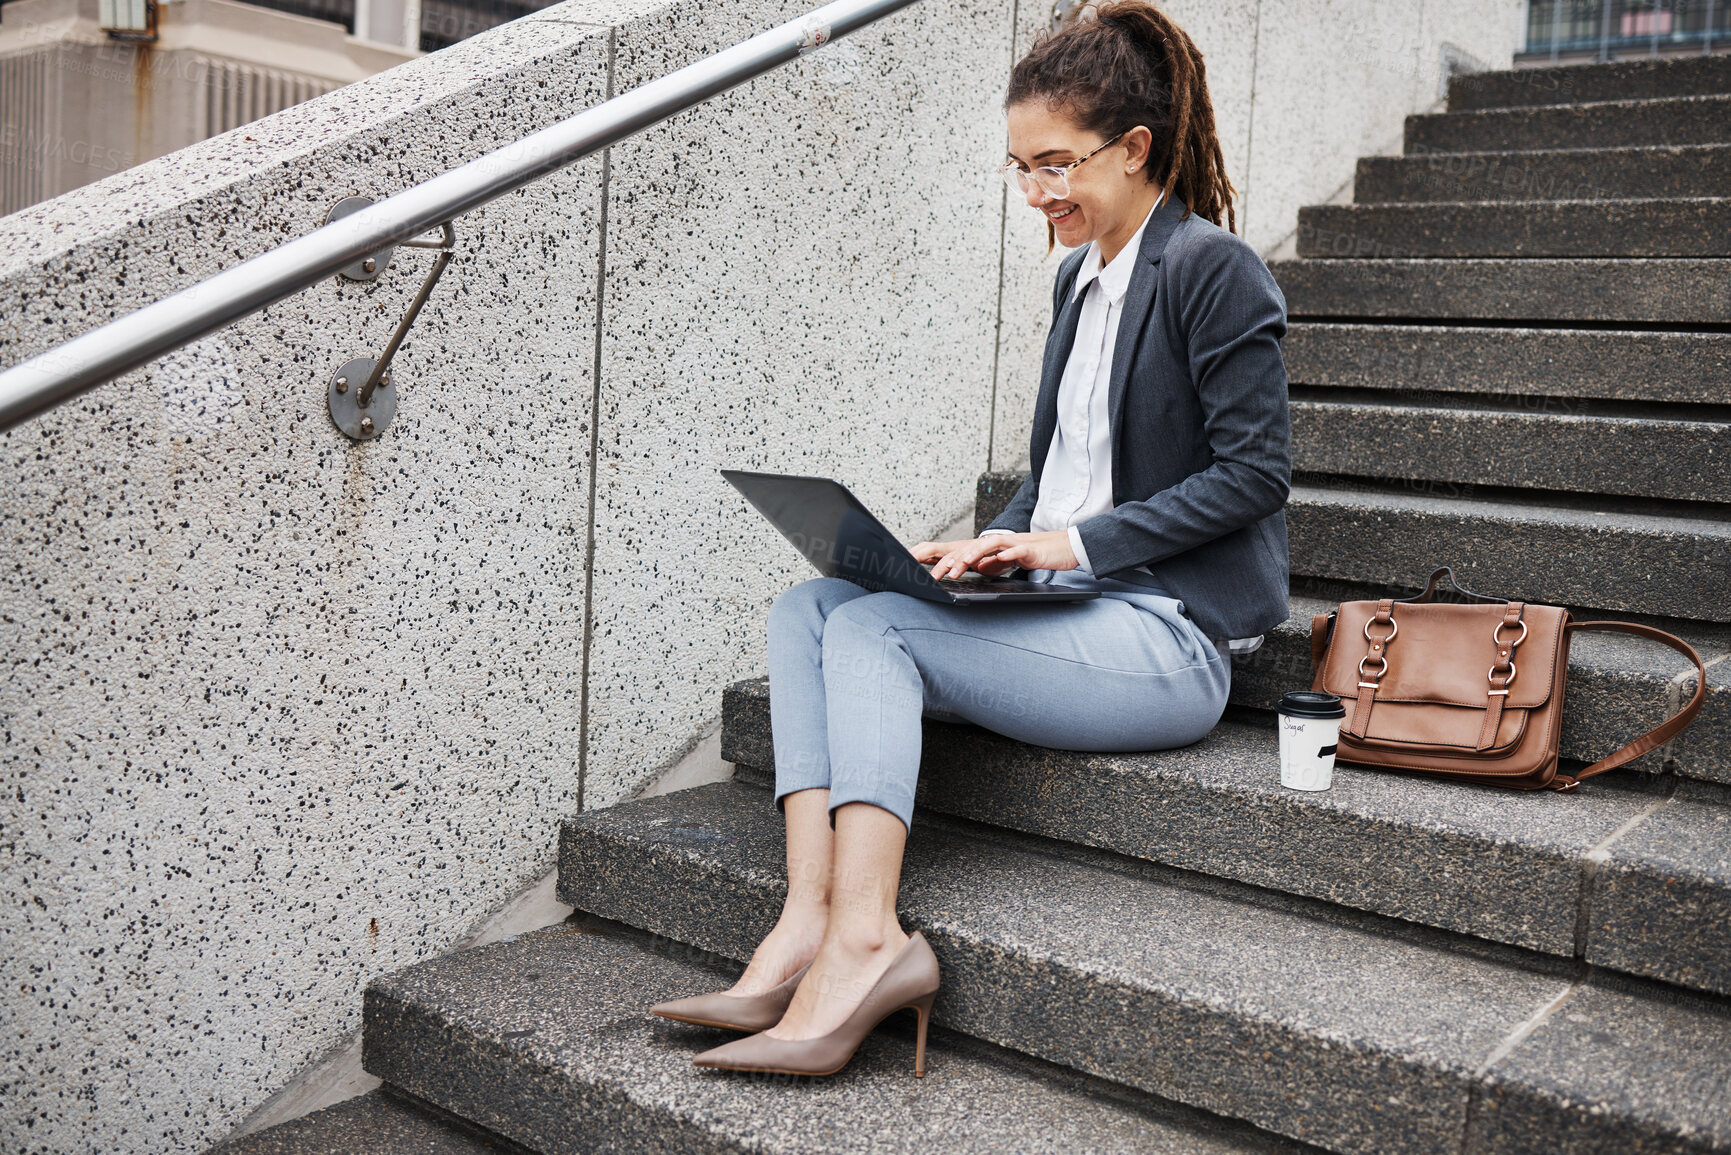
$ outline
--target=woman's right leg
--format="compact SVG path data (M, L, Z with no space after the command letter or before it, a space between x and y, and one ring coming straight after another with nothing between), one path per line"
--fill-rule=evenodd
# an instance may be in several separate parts
M828 1035L846 1020L908 942L895 910L907 830L902 819L885 808L863 802L851 802L836 808L827 923L820 949L814 953L811 970L801 982L784 1017L766 1032L772 1037L793 1041ZM824 807L828 805L828 791L806 791L824 795ZM818 818L828 828L827 815Z
M802 789L784 798L788 879L788 892L777 924L757 947L747 968L728 993L741 996L759 995L778 985L815 957L828 928L834 834L829 823L828 789Z
M822 639L826 618L835 608L869 592L843 579L816 578L801 583L778 596L769 613L768 650L777 804L783 809L786 830L788 893L778 922L757 948L745 972L728 993L744 996L760 994L774 987L815 957L828 925L834 833L829 820L829 765L826 700L822 669Z

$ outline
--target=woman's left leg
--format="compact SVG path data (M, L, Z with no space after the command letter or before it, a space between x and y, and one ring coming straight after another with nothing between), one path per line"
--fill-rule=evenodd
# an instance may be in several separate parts
M766 993L814 958L828 926L833 851L828 799L829 767L826 711L822 667L822 640L827 616L840 606L869 592L841 579L813 578L785 590L773 603L767 620L772 732L775 760L775 800L784 814L788 892L776 924L759 945L737 983L725 993L743 997Z
M878 593L834 607L824 625L822 658L831 764L829 802L835 829L830 916L821 947L786 1014L769 1035L799 1040L828 1034L851 1014L906 941L894 911L920 756L922 714L928 710L958 717L1021 740L1057 748L1124 751L1167 748L1196 742L1219 720L1229 688L1229 666L1171 599L1145 599L1142 606L1110 598L1048 606L967 607L930 603L893 593Z

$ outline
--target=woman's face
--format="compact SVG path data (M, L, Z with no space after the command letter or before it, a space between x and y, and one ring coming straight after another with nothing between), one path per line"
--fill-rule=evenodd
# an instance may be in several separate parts
M1134 128L1068 172L1069 195L1059 200L1031 181L1026 196L1028 204L1042 213L1053 225L1059 245L1074 249L1093 240L1117 238L1120 245L1140 226L1159 189L1149 183L1144 172L1151 135L1146 128ZM1061 167L1094 151L1107 139L1074 123L1065 113L1037 100L1014 104L1007 110L1010 158L1027 170L1048 166Z

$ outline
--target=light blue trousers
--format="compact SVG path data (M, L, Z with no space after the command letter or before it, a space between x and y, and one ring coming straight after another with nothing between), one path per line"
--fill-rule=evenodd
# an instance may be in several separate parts
M1041 604L963 606L929 602L892 592L870 592L842 579L813 578L779 595L768 614L768 648L776 803L797 790L828 787L831 824L836 806L864 801L888 810L910 826L922 745L921 717L970 722L1014 739L1051 748L1087 751L1143 751L1183 746L1201 739L1218 722L1227 701L1231 667L1177 601L1131 585L1062 570L1052 580L1100 587L1098 600Z

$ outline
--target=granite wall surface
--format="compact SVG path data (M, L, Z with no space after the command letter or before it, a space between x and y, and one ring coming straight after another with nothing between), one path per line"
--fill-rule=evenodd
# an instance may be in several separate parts
M990 171L1002 157L1002 78L1045 12L1040 5L967 0L915 7L456 221L459 250L397 358L398 418L379 442L353 445L329 426L323 384L338 363L381 348L431 260L408 249L375 285L324 282L0 438L0 809L1 1149L58 1151L196 1148L220 1136L356 1028L364 983L456 942L551 864L560 817L629 796L697 739L729 682L761 670L764 613L805 564L716 475L722 465L838 476L909 541L939 531L966 508L978 473L1021 459L1053 269L1038 217L1007 199ZM805 4L759 0L569 0L564 4L0 220L0 363L12 363L313 228L344 194L388 195L803 11ZM1520 13L1513 0L1427 0L1382 88L1315 85L1316 68L1352 57L1305 17L1412 23L1411 5L1172 2L1208 55L1253 243L1279 245L1297 205L1337 189L1368 140L1432 100L1444 40L1506 64Z

